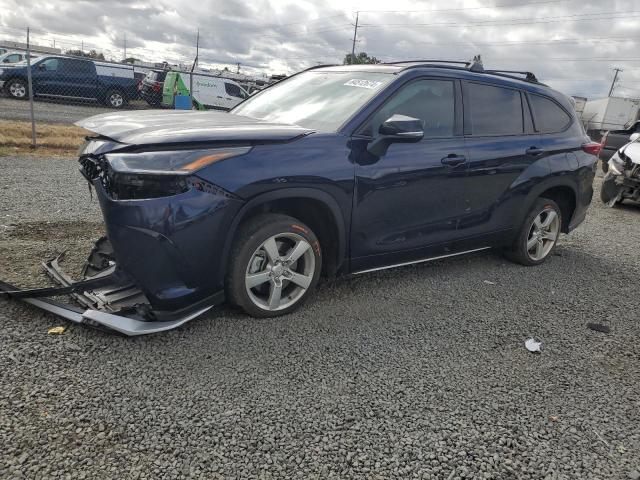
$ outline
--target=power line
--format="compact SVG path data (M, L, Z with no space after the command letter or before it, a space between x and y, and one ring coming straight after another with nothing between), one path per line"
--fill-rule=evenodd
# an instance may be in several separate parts
M453 12L475 10L509 8L514 8L534 5L549 4L554 4L566 2L574 0L540 0L542 1L537 1L515 4L502 4L489 6L471 7L466 7L446 9L435 9L413 10L359 10L360 13L403 13L401 14L410 13L434 13Z
M578 14L563 16L540 17L536 19L525 18L498 20L487 20L468 23L453 23L449 22L429 23L393 23L371 24L362 24L361 28L401 27L456 27L493 26L506 26L536 24L557 23L569 20L576 22L579 21L588 21L599 20L636 18L640 11L632 11L624 13L610 13L608 17L606 12L602 12L586 14ZM590 18L577 18L588 16Z

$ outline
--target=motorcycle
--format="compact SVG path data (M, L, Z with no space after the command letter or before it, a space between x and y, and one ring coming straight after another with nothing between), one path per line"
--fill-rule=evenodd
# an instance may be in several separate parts
M630 138L631 141L615 152L608 162L608 171L604 179L601 190L601 200L609 207L613 207L626 199L632 200L637 202L640 201L640 133L634 133Z

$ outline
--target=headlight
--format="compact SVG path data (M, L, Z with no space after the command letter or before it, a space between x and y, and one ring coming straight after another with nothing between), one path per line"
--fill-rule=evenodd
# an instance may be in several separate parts
M625 163L619 156L617 152L609 159L608 163L610 171L616 175L623 175L625 168Z
M170 175L189 175L202 168L215 162L248 153L252 147L234 147L230 148L190 151L174 151L131 153L114 153L105 155L111 169L114 173L131 174Z

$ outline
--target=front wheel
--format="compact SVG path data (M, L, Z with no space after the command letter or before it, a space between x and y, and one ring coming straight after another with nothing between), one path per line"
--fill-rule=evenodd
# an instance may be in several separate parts
M315 288L319 278L322 266L322 259L319 241L311 229L295 218L279 214L266 214L251 219L242 227L233 247L229 269L226 281L226 291L229 301L254 317L275 317L294 311L304 302Z
M7 92L12 98L20 100L24 100L28 98L28 89L27 84L25 81L18 79L13 79L8 82L6 89Z
M555 247L561 231L562 219L561 210L553 200L542 198L538 198L534 203L522 226L516 239L510 248L505 251L505 255L512 261L528 266L540 265L549 256Z
M620 186L615 182L616 177L611 174L607 174L604 179L601 187L600 196L602 201L606 206L611 208L622 202L622 190Z

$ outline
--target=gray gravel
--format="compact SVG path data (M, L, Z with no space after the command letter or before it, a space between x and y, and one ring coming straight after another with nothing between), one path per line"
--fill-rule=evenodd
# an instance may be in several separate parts
M37 98L34 102L34 115L36 122L71 124L77 121L97 114L113 112L114 110L106 107L96 102L71 103L68 101L57 101ZM0 120L11 120L30 121L30 113L29 102L17 100L0 96ZM128 109L145 109L150 107L143 101L137 100L129 104Z
M527 268L507 263L499 254L489 253L324 282L314 300L298 313L280 319L254 320L225 307L166 334L130 339L73 325L16 302L0 301L0 446L0 478L368 478L486 478L613 479L636 478L640 467L640 359L638 311L640 207L605 209L595 200L586 223L563 241L555 256L541 267ZM71 238L60 235L49 242L52 251L76 244L82 223L96 221L96 203L87 205L87 194L71 160L1 159L0 221L17 224L0 231L0 242L21 250L32 227L37 243L53 222L60 222ZM541 355L527 352L523 343L530 335L543 342ZM611 327L610 335L587 330L587 322L603 322ZM48 326L69 325L64 336L47 335Z

